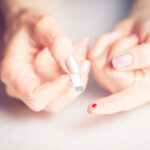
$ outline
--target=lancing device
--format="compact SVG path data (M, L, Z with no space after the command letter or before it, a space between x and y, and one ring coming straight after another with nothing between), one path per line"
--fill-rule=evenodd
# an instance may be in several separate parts
M81 78L79 74L71 74L71 79L73 83L74 87L77 92L83 92L84 90L83 84L82 83Z

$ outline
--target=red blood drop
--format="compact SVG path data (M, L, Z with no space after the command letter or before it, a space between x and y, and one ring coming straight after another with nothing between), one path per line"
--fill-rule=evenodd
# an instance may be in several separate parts
M97 104L93 104L92 107L97 107Z

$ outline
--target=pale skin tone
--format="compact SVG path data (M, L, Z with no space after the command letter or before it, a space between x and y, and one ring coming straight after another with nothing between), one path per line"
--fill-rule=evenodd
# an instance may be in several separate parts
M66 64L66 59L71 56L72 57L77 58L78 64L80 65L79 69L79 73L81 77L83 84L85 88L88 80L89 67L89 62L86 57L89 42L89 38L82 38L79 42L74 43L62 32L56 20L52 17L48 15L43 14L28 10L23 11L22 7L18 6L17 8L10 9L11 13L10 14L14 13L16 16L6 16L6 24L9 24L5 34L5 52L4 57L1 64L1 81L5 84L7 93L10 96L23 101L28 107L34 111L39 111L44 110L50 112L58 112L62 110L80 95L80 93L76 92L71 81L70 75L71 73ZM9 5L12 1L12 7L13 5L13 1L9 0L8 3ZM15 1L16 3L19 1Z
M119 23L115 26L115 31L101 35L100 36L95 43L90 53L89 52L89 57L92 63L92 70L95 77L99 84L105 89L106 89L112 93L111 95L107 97L101 98L91 103L88 108L88 112L92 114L113 114L122 111L128 111L143 105L150 102L150 67L149 69L150 63L150 0L140 0L135 3L133 8L129 16L124 20Z
M70 71L66 66L65 60L70 56L74 56L80 65L79 73L81 77L85 88L88 80L88 74L90 67L89 59L92 64L92 71L96 79L101 86L113 93L110 96L93 101L88 108L88 112L92 114L112 114L117 112L130 110L140 106L150 101L150 79L149 81L150 73L149 69L150 61L150 43L150 34L148 29L150 28L150 1L148 0L137 1L134 5L129 17L117 24L114 31L100 36L95 43L87 57L87 51L89 42L89 38L82 38L79 42L74 43L62 32L57 22L53 17L40 12L41 11L31 11L32 9L27 3L23 3L23 0L20 3L16 0L1 0L3 5L3 10L4 14L11 14L5 16L7 25L5 37L5 54L1 64L1 80L6 86L6 90L9 95L23 101L28 107L35 111L39 111L44 110L50 112L59 112L62 110L80 95L74 89L70 79ZM123 55L127 56L125 60L128 61L127 66L124 65L122 56L119 63L116 59ZM96 107L91 107L95 104ZM44 1L38 1L39 3Z

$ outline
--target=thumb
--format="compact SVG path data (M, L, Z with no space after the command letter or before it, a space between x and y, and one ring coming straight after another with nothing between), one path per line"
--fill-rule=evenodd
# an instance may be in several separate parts
M140 106L150 101L150 95L147 89L143 87L140 87L134 86L120 92L107 97L101 98L95 101L88 106L88 113L93 114L112 114L123 111L128 111Z
M142 44L134 47L130 49L125 50L118 53L113 56L112 63L113 67L119 70L125 71L126 70L130 70L141 69L149 66L150 64L150 53L149 48L150 50L150 44L146 43L147 44Z
M59 64L64 71L64 72L71 73L78 73L79 71L79 64L78 64L74 54L74 48L72 43L70 39L63 34L59 26L56 21L52 18L48 16L44 16L39 19L38 20L34 26L34 33L38 42L42 44L43 44L46 48L47 46L52 55Z

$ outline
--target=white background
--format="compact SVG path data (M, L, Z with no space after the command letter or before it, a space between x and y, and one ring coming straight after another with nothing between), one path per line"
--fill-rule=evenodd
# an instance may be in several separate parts
M0 86L0 150L150 150L150 104L128 113L121 113L114 115L109 115L105 116L101 115L94 116L87 114L86 110L89 103L97 98L108 95L108 93L104 91L97 85L95 81L91 78L89 82L88 88L85 93L69 106L66 110L59 114L55 115L48 114L43 112L39 113L35 113L30 110L20 102L6 96L2 84ZM64 32L74 40L76 40L83 36L89 35L92 39L93 42L99 34L105 32L110 31L115 23L125 17L130 6L130 0L69 0L65 0L57 16Z

